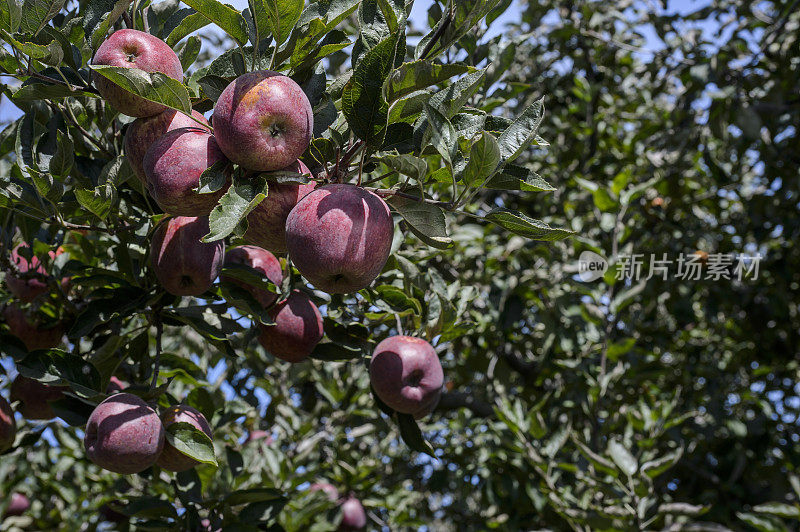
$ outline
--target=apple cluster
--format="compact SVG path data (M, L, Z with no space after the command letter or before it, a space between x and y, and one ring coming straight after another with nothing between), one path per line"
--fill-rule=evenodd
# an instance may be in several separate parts
M200 296L209 290L226 265L246 265L280 287L285 275L280 256L284 255L312 286L331 294L355 292L370 285L387 263L394 234L394 222L388 206L381 197L357 185L336 183L318 185L310 169L298 159L308 148L313 132L313 111L304 91L292 78L264 69L237 77L220 94L210 121L195 110L190 116L132 93L94 70L92 80L105 101L117 111L135 118L125 132L124 147L129 164L145 190L168 216L152 233L150 252L151 267L162 288L175 296ZM182 471L199 464L171 445L166 436L174 423L188 423L212 438L211 428L201 413L185 405L172 406L160 415L142 399L130 393L116 393L98 405L89 418L84 441L88 457L100 467L122 474L138 473L155 464L170 471ZM438 402L443 381L442 368L434 348L423 339L396 335L379 343L369 366L370 380L377 398L396 411L419 418L431 412ZM259 324L258 342L275 357L295 364L306 359L325 334L320 309L304 291L294 288L285 298L222 275L222 283L244 287L269 314L274 324ZM298 175L296 182L269 182L268 196L247 215L246 244L226 251L224 240L203 242L210 230L209 215L232 184L234 172L246 179L271 171ZM124 28L113 33L98 49L92 63L162 74L182 82L184 70L175 52L165 42L145 32ZM13 249L10 257L18 273L36 272L21 279L9 272L5 280L10 292L21 302L32 301L58 283L67 292L70 279L50 280L37 257L26 258L19 252L24 243ZM22 307L7 305L2 313L12 333L21 339L29 351L59 346L65 330L58 324L46 330ZM20 400L23 417L48 420L55 415L49 403L63 395L64 388L47 386L21 376L12 385L12 401ZM0 397L0 452L13 445L16 427L10 404ZM354 515L354 528L366 518L359 501L341 500L344 515ZM201 176L210 169L224 182L213 191L201 190ZM51 259L64 251L60 248L50 253Z

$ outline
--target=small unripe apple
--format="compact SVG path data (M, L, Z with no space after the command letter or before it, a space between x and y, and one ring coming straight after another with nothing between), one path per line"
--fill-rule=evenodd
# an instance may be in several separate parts
M114 32L100 45L92 61L93 65L106 65L125 68L137 68L150 73L159 72L179 81L183 81L183 69L179 59L173 50L165 42L150 34L132 29L123 29ZM134 117L145 117L155 115L168 108L164 105L147 100L124 89L93 70L92 75L93 83L107 103L119 112Z
M0 396L0 453L1 453L12 447L14 443L16 435L16 423L13 412L9 403L4 397Z
M313 132L313 113L309 100L299 85L290 78L273 71L264 70L248 73L238 77L223 90L215 106L212 122L219 146L229 159L245 168L256 171L269 171L284 168L300 157L309 145Z
M150 146L168 132L181 128L187 127L202 128L197 122L185 114L173 109L168 109L161 113L150 117L138 118L128 126L124 139L124 150L129 163L135 174L146 187L147 181L143 166L144 156ZM198 111L192 110L192 116L202 123L208 125L207 119Z
M209 438L213 438L213 433L206 419L202 413L191 407L186 405L178 405L166 409L162 414L161 419L166 431L173 423L188 423L205 433ZM200 464L201 463L185 455L179 451L168 442L165 442L164 448L156 463L160 467L167 470L177 472L185 471Z
M40 326L37 316L31 312L28 312L15 305L9 305L3 311L3 316L9 328L10 332L24 343L28 351L54 348L60 345L64 332L63 324L59 323L46 328Z
M18 299L23 302L31 302L37 297L48 291L48 286L45 279L37 277L25 278L25 279L17 277L9 271L6 276L5 281L10 292ZM29 260L19 252L23 249L29 248L28 244L23 242L17 245L11 252L10 259L20 273L35 272L43 276L48 274L38 257L33 255ZM64 252L63 248L59 247L54 251L47 252L52 260L53 259ZM62 288L66 290L69 285L69 279L66 278L62 280Z
M339 531L347 531L360 530L366 527L367 521L366 513L362 505L358 499L351 495L341 504L342 516L342 520L339 527Z
M272 253L256 246L245 245L228 250L225 255L223 266L234 264L246 265L256 270L274 284L280 286L283 279L283 274L280 262ZM273 304L277 299L277 294L264 289L257 289L240 280L223 276L220 280L224 283L231 283L252 293L255 299L265 308Z
M339 495L337 488L331 484L326 482L321 482L309 485L309 491L313 492L318 491L323 491L326 495L330 501L338 501Z
M122 474L132 474L141 472L155 464L163 449L165 438L163 425L157 413L140 398L128 393L120 393L111 396L98 405L90 416L85 430L84 445L89 459L97 465L107 470Z
M185 127L168 132L150 146L145 155L143 163L148 189L160 208L170 214L185 216L207 216L228 189L230 177L224 186L216 192L204 194L197 192L201 174L217 162L227 162L214 137L208 130L198 127Z
M390 253L394 229L391 213L386 203L375 194L357 186L346 184L332 184L316 189L305 196L291 211L286 222L286 234L289 256L292 262L307 280L317 288L329 293L343 293L356 291L368 286L382 270Z
M31 506L30 501L27 496L16 492L11 494L11 500L4 513L4 517L19 516L23 515Z
M224 240L207 243L200 241L209 231L208 217L174 217L159 225L152 236L150 256L152 267L159 281L166 291L176 296L199 296L209 289L220 272L224 253Z
M274 321L275 325L259 325L260 329L259 342L272 355L288 362L296 363L305 360L322 338L324 334L322 317L316 305L306 294L298 290L294 290L287 299L281 302L270 310L270 314Z
M286 233L286 220L290 212L299 201L316 187L315 181L304 184L282 183L270 183L267 197L254 208L247 217L248 228L244 236L245 240L276 254L283 254L287 252ZM282 170L305 174L311 174L310 170L302 162L298 160Z
M33 379L18 375L12 383L10 389L10 402L20 401L17 411L25 418L29 420L47 420L55 417L55 413L50 403L62 399L64 393L69 387L43 384Z
M409 414L423 414L429 408L433 407L440 397L443 380L443 370L434 348L427 342L419 338L404 336L392 336L379 343L374 350L369 369L370 378L373 389L382 402L398 412Z

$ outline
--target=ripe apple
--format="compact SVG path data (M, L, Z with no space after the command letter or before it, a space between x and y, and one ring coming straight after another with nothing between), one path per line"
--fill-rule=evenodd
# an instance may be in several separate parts
M165 430L171 425L175 423L188 423L205 433L209 438L213 438L213 433L206 419L202 413L191 407L186 405L177 405L167 409L162 413L161 420L164 426ZM156 463L160 467L167 470L177 472L185 471L201 463L183 454L168 442L165 442L164 448Z
M3 517L20 516L24 514L31 506L30 501L27 496L16 492L11 494L11 499L7 507Z
M137 68L150 73L159 72L179 81L183 81L183 69L179 59L173 50L165 42L150 34L132 29L122 29L115 32L100 45L92 61L94 65L106 65L125 68ZM124 89L93 70L92 77L95 86L105 100L120 113L135 117L146 117L155 115L167 109L164 105L147 100Z
M331 484L326 482L321 482L309 485L309 491L313 492L318 491L323 491L330 501L338 501L339 495L337 488Z
M161 454L165 440L164 427L156 412L137 396L127 393L120 393L107 398L96 407L90 416L85 430L84 445L89 459L97 465L107 470L122 474L133 474L143 471L154 464Z
M234 264L240 264L248 266L258 271L275 285L280 286L283 279L283 272L279 260L270 252L255 246L245 245L228 250L225 255L223 266ZM252 293L255 299L265 308L273 304L277 299L277 294L264 289L257 289L240 280L223 276L220 280L224 283L231 283Z
M9 403L4 397L0 396L0 453L1 453L12 447L14 443L16 435L16 423L13 412Z
M432 408L439 399L443 382L443 370L434 348L427 342L419 338L404 336L392 336L379 343L374 350L369 369L371 384L378 397L391 408L399 412L409 414L422 414L427 408Z
M305 184L281 183L270 183L267 197L253 209L247 217L248 228L244 236L245 240L276 254L285 254L287 249L285 225L288 214L301 199L315 188L316 182L310 182ZM282 171L291 171L300 174L312 174L303 162L297 160Z
M60 322L45 329L39 325L38 316L15 305L9 305L4 309L2 313L11 333L22 341L25 345L28 351L53 348L60 345L65 330Z
M259 342L272 355L285 361L295 363L300 362L307 358L322 338L324 333L322 318L318 308L306 294L298 290L294 290L287 299L281 302L270 310L270 314L274 321L274 325L259 325L260 329Z
M221 270L225 244L223 240L204 244L200 239L209 232L208 217L173 217L158 226L153 235L151 243L151 261L152 267L159 281L167 292L180 296L199 296L209 289Z
M40 295L48 292L48 286L44 279L35 277L25 279L17 277L10 272L6 276L6 283L9 290L16 298L23 302L30 302ZM25 258L20 252L22 249L29 248L29 244L23 242L17 245L12 251L10 256L10 260L16 267L20 273L35 272L42 275L47 275L47 272L38 257L34 255L29 259ZM59 247L54 251L50 251L48 256L52 259L64 252L63 248ZM69 279L66 278L62 280L62 287L66 290L69 285Z
M342 520L339 527L339 531L347 531L360 530L366 527L367 521L366 513L362 505L358 499L351 495L341 504L342 516Z
M319 289L329 293L343 293L357 291L369 285L381 271L390 253L394 228L392 217L387 205L380 197L360 187L347 184L331 184L314 190L300 200L287 217L286 234L289 256L293 263L306 279Z
M197 127L186 127L168 132L150 146L145 155L143 163L148 189L162 210L171 214L183 216L201 216L208 215L228 188L231 179L228 175L226 185L214 193L201 194L195 191L199 184L201 174L215 163L228 161L219 148L213 135L207 130Z
M184 127L203 128L185 114L172 109L168 109L154 116L138 118L128 126L124 139L124 150L130 165L136 175L146 187L147 181L143 166L143 162L146 151L150 146L168 132ZM192 116L208 126L208 120L198 111L192 110Z
M220 95L214 110L212 121L219 146L229 159L245 168L256 171L269 171L284 168L300 157L309 145L313 132L313 113L309 100L299 85L290 78L273 71L265 70L248 73L240 76L227 86Z
M62 399L64 391L70 389L65 386L56 386L43 384L35 380L19 374L12 383L10 389L10 398L11 402L19 401L20 405L17 408L18 412L25 418L31 420L47 420L56 417L50 402Z

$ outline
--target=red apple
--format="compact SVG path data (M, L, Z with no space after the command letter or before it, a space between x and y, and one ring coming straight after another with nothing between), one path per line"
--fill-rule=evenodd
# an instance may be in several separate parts
M3 517L19 516L23 515L30 507L30 501L27 496L16 492L11 494L11 500L6 509Z
M427 342L419 338L404 336L393 336L382 341L376 346L370 364L369 370L372 387L379 398L391 408L399 412L409 414L423 414L427 409L432 408L439 399L443 382L443 371L438 357L433 347Z
M41 277L21 278L17 277L10 272L6 276L6 283L9 290L15 297L23 302L31 302L37 297L47 292L48 290L47 282ZM34 255L29 259L25 258L20 252L22 249L29 248L29 244L23 242L17 245L11 252L10 259L20 273L35 272L43 276L49 275L38 257ZM53 259L64 252L63 248L59 247L54 251L48 253L51 259ZM62 287L66 290L69 284L69 279L62 279Z
M230 182L229 175L226 185L216 192L203 194L197 192L201 174L215 163L228 161L219 149L213 135L207 130L197 127L186 127L168 132L150 146L145 155L143 165L146 177L148 190L162 210L171 214L185 216L204 216L209 214L221 196L226 192Z
M213 438L213 433L205 417L198 411L190 406L182 405L167 408L162 414L161 419L166 430L174 423L188 423L205 433L209 438ZM185 471L201 463L185 455L179 451L168 442L166 442L163 450L156 463L160 467L167 470L177 472Z
M0 396L0 453L1 453L12 447L14 443L16 435L16 423L13 412L9 403L4 397Z
M64 333L64 329L61 322L47 328L40 327L37 315L29 311L26 311L15 305L9 305L3 311L3 316L9 328L10 332L24 343L28 351L40 349L48 349L56 347L60 344Z
M175 52L163 41L147 33L131 29L122 29L115 32L100 45L92 61L94 65L106 65L125 68L137 68L150 73L159 72L179 81L183 81L183 68ZM146 117L155 115L167 109L164 105L147 100L128 91L96 72L92 72L92 78L95 86L107 103L119 112L134 117Z
M212 122L219 146L229 159L247 169L258 171L278 170L292 164L308 148L313 132L313 111L307 97L298 84L288 77L272 71L265 70L244 74L228 85L221 94L214 110Z
M253 430L249 432L244 444L248 444L260 440L264 440L264 444L268 445L272 444L274 440L270 433L262 430Z
M167 292L180 296L199 296L209 289L220 272L224 253L224 240L204 244L200 239L209 232L208 217L174 217L159 225L153 235L151 243L151 258L152 267L159 281Z
M341 504L342 516L342 520L339 527L339 531L347 531L360 530L366 527L367 521L366 513L362 505L358 499L351 495Z
M234 264L240 264L248 266L258 271L267 279L279 287L283 279L283 273L280 262L272 253L256 246L245 245L228 250L225 255L223 266ZM252 293L255 299L265 308L273 304L277 299L277 294L264 289L258 289L254 288L243 281L222 276L220 280L224 283L231 283Z
M347 184L332 184L316 189L304 197L291 211L286 222L286 234L289 256L293 263L306 279L319 289L329 293L343 293L357 291L369 285L381 271L390 253L394 228L392 217L387 205L380 197L360 187Z
M172 109L168 109L163 112L150 117L138 118L128 126L124 139L124 148L128 161L136 175L146 187L147 181L143 166L144 157L148 148L165 134L176 129L187 127L198 128L202 129L200 125L185 114ZM208 126L208 120L198 111L192 110L192 116Z
M318 491L323 491L326 495L330 501L338 501L339 495L337 488L331 484L326 482L321 482L319 483L310 484L309 491L313 492Z
M298 290L294 290L287 299L281 302L270 310L270 314L274 321L274 325L259 325L260 329L259 342L272 355L283 360L294 363L300 362L307 358L324 335L322 318L318 308L306 294Z
M84 444L87 455L92 462L107 470L122 474L132 474L141 472L154 464L161 454L165 442L164 427L156 412L137 396L127 393L120 393L111 396L98 405L90 415L85 431Z
M247 217L248 228L244 236L245 240L270 251L276 254L284 254L287 250L285 225L289 213L299 201L316 187L316 182L310 182L306 184L278 183L270 183L267 197L253 209ZM291 171L300 174L312 174L303 162L297 160L282 171Z
M63 386L56 386L43 384L33 379L18 375L12 383L10 390L10 398L12 402L19 401L20 405L16 408L24 418L31 420L47 420L56 417L50 402L59 400L63 397L63 393L70 388Z

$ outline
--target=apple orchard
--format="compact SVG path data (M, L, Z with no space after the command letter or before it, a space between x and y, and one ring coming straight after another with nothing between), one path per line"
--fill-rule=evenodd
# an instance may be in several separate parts
M3 132L2 265L2 348L7 364L0 405L0 510L13 526L45 528L74 525L51 522L53 504L80 519L147 529L226 530L352 530L407 526L414 513L396 516L377 499L351 461L330 455L374 431L384 433L367 451L379 456L386 445L428 463L436 455L422 430L436 415L447 375L441 360L450 342L471 325L462 318L472 293L416 263L454 245L449 233L463 221L494 224L530 240L559 240L572 233L502 206L480 207L500 190L543 192L554 188L515 160L532 146L548 146L536 133L544 115L542 99L512 107L508 116L482 108L488 67L456 54L458 41L495 18L509 3L496 0L452 2L431 11L430 33L406 40L411 1L255 0L242 12L215 0L168 2L91 0L87 2L7 1L0 6L3 76L17 79L8 95L25 113ZM35 446L45 445L65 477L94 487L65 496L36 483L39 473L14 467ZM308 422L288 411L312 409L317 397L358 405L347 415ZM348 429L321 454L314 469L307 462L330 430L330 422ZM203 49L199 36L208 33L229 48ZM212 382L211 369L227 375Z

